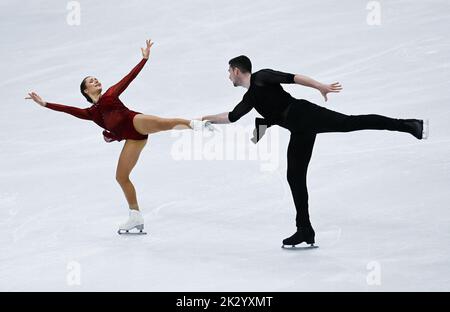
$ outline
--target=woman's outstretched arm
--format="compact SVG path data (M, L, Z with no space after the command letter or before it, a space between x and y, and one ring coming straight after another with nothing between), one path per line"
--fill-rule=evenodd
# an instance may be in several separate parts
M228 117L229 113L230 112L225 112L223 113L222 113L214 115L203 116L201 119L203 121L210 121L211 123L218 124L226 124L230 123L230 121Z
M25 97L25 99L31 99L40 105L47 108L57 111L65 112L74 116L81 119L92 120L92 118L88 108L83 109L75 107L58 104L54 103L50 103L43 100L38 94L34 92L30 92L29 94L28 92L28 97Z
M129 73L116 84L110 88L110 92L112 92L117 96L118 96L123 92L139 73L142 69L147 61L150 55L150 50L153 44L154 43L150 40L146 40L146 46L145 48L141 48L143 58Z

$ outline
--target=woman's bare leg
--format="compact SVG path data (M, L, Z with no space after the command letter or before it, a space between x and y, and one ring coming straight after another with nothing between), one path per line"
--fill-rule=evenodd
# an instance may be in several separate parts
M139 210L135 189L133 184L130 179L130 174L137 162L139 158L141 152L146 144L147 140L126 140L120 155L117 167L116 174L116 179L122 189L124 193L130 209Z
M136 130L137 131L142 134L149 134L164 131L178 129L178 130L187 129L191 129L189 125L190 120L178 118L163 118L156 116L151 115L137 114L133 120L133 124Z

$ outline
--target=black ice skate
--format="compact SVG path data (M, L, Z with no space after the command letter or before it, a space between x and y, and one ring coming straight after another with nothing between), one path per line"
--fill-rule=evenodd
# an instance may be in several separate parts
M429 135L429 120L407 119L404 122L408 129L409 134L410 133L418 139L427 139Z
M282 248L291 249L306 249L317 248L319 247L314 245L315 241L315 233L313 229L307 230L298 229L296 233L294 233L291 237L284 239L282 243L283 243ZM295 246L304 242L310 245L310 246L297 247ZM292 247L287 247L290 246Z

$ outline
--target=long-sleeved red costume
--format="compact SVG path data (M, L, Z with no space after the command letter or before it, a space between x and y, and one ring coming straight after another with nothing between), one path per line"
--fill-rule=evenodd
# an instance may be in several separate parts
M131 70L132 71L116 84L108 89L100 98L97 103L88 108L83 109L54 103L47 103L46 107L50 109L67 113L79 118L93 121L101 127L104 128L103 135L106 142L119 141L124 139L143 140L147 139L149 135L144 135L136 131L133 124L133 120L134 116L141 113L130 110L120 101L119 96L128 86L141 70L148 59L143 59Z

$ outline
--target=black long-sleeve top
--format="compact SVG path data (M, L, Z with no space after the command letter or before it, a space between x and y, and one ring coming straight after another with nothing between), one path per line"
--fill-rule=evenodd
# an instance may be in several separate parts
M263 69L251 75L250 87L243 97L242 101L227 115L231 123L236 121L246 114L253 108L268 121L275 124L282 122L284 118L283 114L286 110L290 103L294 98L282 88L281 83L294 83L294 74L277 71L270 69Z

